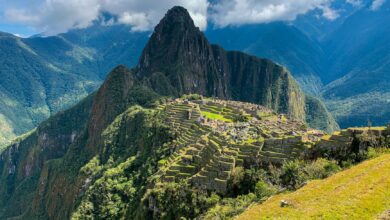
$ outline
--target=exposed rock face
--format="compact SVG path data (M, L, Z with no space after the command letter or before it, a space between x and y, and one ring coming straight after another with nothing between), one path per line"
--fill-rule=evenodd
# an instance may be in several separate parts
M285 68L265 59L261 59L238 52L228 52L216 45L210 45L202 32L196 27L187 11L181 7L175 7L170 10L157 26L141 57L137 70L137 76L143 79L147 79L156 92L166 95L177 95L194 93L226 99L231 99L258 103L282 113L286 113L293 118L304 120L305 115L304 108L305 98L296 82Z
M0 166L0 217L29 217L39 219L48 219L68 218L78 197L84 192L86 183L92 181L89 176L80 173L81 168L95 156L113 156L109 154L115 148L137 152L125 156L137 156L143 152L149 152L141 147L156 149L161 143L161 139L170 137L163 132L164 127L159 127L161 136L156 135L156 140L131 136L139 130L139 125L143 123L142 116L131 118L126 126L116 126L120 135L103 140L103 134L118 116L131 106L136 104L145 106L159 94L176 96L186 93L196 93L228 99L233 99L258 103L277 111L288 114L291 118L299 119L302 130L305 113L304 107L305 97L290 74L282 67L269 61L236 52L227 52L217 46L211 46L200 31L195 27L186 10L176 6L170 11L157 28L143 54L137 68L129 70L121 66L114 69L97 93L84 100L81 104L46 121L34 132L22 140L20 144L14 145L1 155ZM264 144L260 144L256 147L245 145L239 149L243 157L233 161L224 157L218 157L221 161L217 164L221 169L218 175L222 178L228 177L224 171L233 169L231 164L240 165L253 162L251 155L258 155ZM216 190L222 191L227 185L223 180L214 185ZM268 124L259 124L260 127L268 127L275 133L274 127ZM179 123L171 126L172 130L184 125ZM192 111L191 118L196 117L196 111ZM265 132L264 136L274 136ZM270 154L261 156L270 158ZM151 159L146 156L139 159ZM280 148L287 143L282 142ZM149 161L152 165L157 161ZM153 133L148 130L145 134ZM205 154L209 153L205 147ZM20 203L22 197L24 202ZM103 149L106 145L108 149Z

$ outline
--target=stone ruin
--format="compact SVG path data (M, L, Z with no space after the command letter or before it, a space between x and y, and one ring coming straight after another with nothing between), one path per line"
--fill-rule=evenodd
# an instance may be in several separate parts
M231 174L236 167L251 167L269 163L281 165L284 161L302 158L305 151L304 143L308 140L316 140L319 136L318 132L309 132L302 122L289 120L277 115L270 110L258 105L240 102L217 100L186 100L176 99L159 108L166 116L166 121L179 136L168 146L172 146L172 153L158 173L164 181L179 181L186 178L194 187L218 192L223 195L226 191ZM251 115L252 119L247 122L232 122L206 118L201 111L209 111L215 114L220 114L227 118L239 113ZM259 111L269 116L263 118L259 117Z

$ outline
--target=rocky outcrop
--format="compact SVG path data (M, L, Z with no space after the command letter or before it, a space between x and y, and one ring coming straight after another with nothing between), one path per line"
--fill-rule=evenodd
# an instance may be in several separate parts
M286 113L292 118L304 120L305 116L304 106L305 100L304 95L290 73L283 67L274 63L269 60L257 58L240 52L228 52L216 45L210 45L201 31L196 27L187 11L180 7L173 7L156 27L142 55L136 70L137 76L148 81L157 92L166 95L179 95L189 93L194 93L226 99L238 100L256 103L273 109L281 113ZM167 85L161 88L161 84Z
M93 181L90 176L81 172L81 168L96 156L109 165L115 160L112 152L117 151L115 157L129 156L137 158L137 172L141 169L146 172L155 171L157 154L169 155L169 169L161 176L170 182L191 177L194 185L224 193L231 173L237 166L250 166L258 162L259 157L267 157L265 149L289 159L296 158L292 151L278 152L284 147L300 147L296 140L286 136L299 136L307 130L303 122L305 117L305 98L294 80L286 69L270 61L236 52L227 52L217 46L211 46L200 31L196 28L186 10L177 6L167 13L166 17L159 23L145 50L136 69L129 70L122 66L115 68L100 89L77 106L50 118L35 131L21 140L20 144L14 145L1 155L0 166L0 218L14 217L44 219L68 218L86 188L84 183ZM261 104L278 112L286 113L292 120L276 116L270 109L257 116L258 110L265 108L248 104L227 102L223 105L211 102L207 109L192 109L190 117L186 104L171 107L173 117L165 118L167 124L156 128L154 121L143 124L148 111L156 113L155 106L161 95L177 96L186 93L195 93L227 99L234 99ZM213 126L198 126L182 119L201 121L199 110L212 112L214 108L225 121L232 121L239 111L251 110L242 115L245 120L257 117L253 122L244 122L231 129L230 139L239 136L238 141L252 139L246 142L233 144L225 142L226 137L211 132L214 125L222 131L231 128L217 123L209 123ZM136 116L131 114L128 121L124 120L115 121L133 104L151 108ZM283 142L265 145L263 139L281 138ZM167 145L163 145L170 137L172 132L178 136ZM155 115L151 113L148 117L158 120L163 120ZM142 166L145 159L149 162L148 166ZM206 134L206 140L200 140ZM147 181L145 176L140 181Z
M359 160L359 156L360 157L365 155L360 155L366 153L369 147L376 148L378 147L389 146L390 142L390 134L388 129L384 127L368 127L364 128L350 128L339 131L341 132L336 132L331 135L324 136L321 140L316 143L314 147L310 149L308 156L312 158L321 157L327 157L337 159L341 159L350 158Z

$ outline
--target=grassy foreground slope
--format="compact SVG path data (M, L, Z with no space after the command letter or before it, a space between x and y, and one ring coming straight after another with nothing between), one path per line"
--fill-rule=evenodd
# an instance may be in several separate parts
M390 153L371 160L362 163L352 168L334 175L324 180L317 180L309 182L306 186L295 192L287 194L282 194L272 197L262 204L251 207L236 219L335 219L374 219L383 216L390 208ZM280 207L280 200L286 200L292 205L288 207Z

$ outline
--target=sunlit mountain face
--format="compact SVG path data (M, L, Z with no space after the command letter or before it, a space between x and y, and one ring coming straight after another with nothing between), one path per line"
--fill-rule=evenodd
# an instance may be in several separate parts
M332 6L336 13L333 19L322 17L323 11L317 9L306 14L298 16L296 20L289 22L261 24L210 30L206 33L213 42L220 43L230 49L242 50L255 55L270 58L287 66L292 72L307 93L314 94L323 98L341 126L343 127L359 125L366 125L368 121L377 125L384 124L390 120L387 109L389 98L388 94L389 76L388 71L390 26L386 22L390 19L389 2L384 1L381 7L373 8L373 1L357 1L353 3L344 1L333 1Z
M303 14L298 14L295 20L221 26L215 23L210 15L207 27L204 31L208 39L213 43L219 44L228 49L242 51L260 57L270 59L287 67L306 93L323 99L341 126L364 125L369 120L378 125L385 123L389 120L387 111L377 109L388 105L388 64L389 26L387 22L389 18L389 1L385 1L380 7L373 9L373 1L350 1L339 0L333 2L328 6L333 10L326 12L320 7ZM0 82L0 92L2 96L0 111L0 119L7 128L0 131L0 143L7 140L4 136L15 137L35 127L44 119L60 110L70 106L97 88L105 77L107 72L119 63L131 67L137 63L142 49L151 34L151 30L133 31L129 25L118 24L121 17L105 10L88 28L77 28L58 35L48 37L43 34L36 34L29 38L24 38L3 34L1 41L4 59L0 67L1 74L4 76ZM210 8L220 1L210 1ZM61 82L62 87L58 87L55 81ZM20 67L27 60L24 68ZM10 70L14 66L20 66Z
M314 219L318 218L389 219L390 169L390 0L288 0L240 1L216 0L112 1L44 0L4 2L0 0L0 28L14 24L19 32L25 27L35 29L34 35L28 37L0 31L0 219L142 219Z

